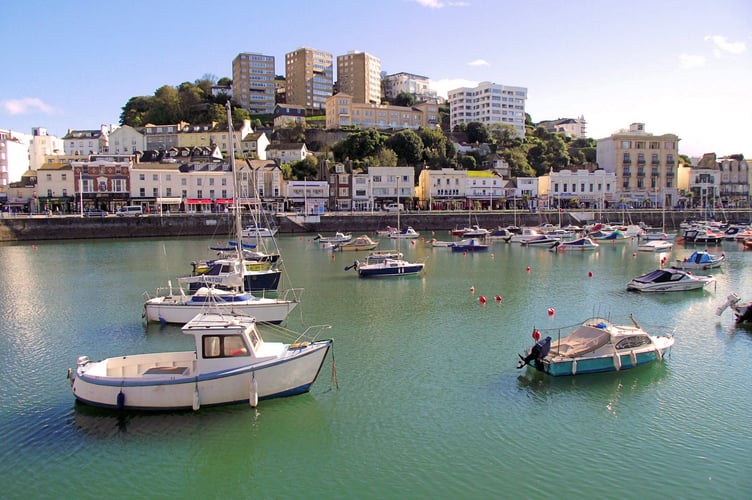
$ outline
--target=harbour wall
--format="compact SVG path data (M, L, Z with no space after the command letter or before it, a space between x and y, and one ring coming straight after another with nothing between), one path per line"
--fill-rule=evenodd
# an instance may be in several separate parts
M82 217L75 215L60 216L26 215L10 216L4 213L0 223L0 241L22 241L111 238L142 238L208 236L224 239L231 234L234 222L229 214L210 214L198 215L174 214L169 216L149 215L134 217ZM401 226L413 226L418 231L444 231L465 227L470 223L487 228L503 227L511 225L536 226L544 223L581 225L596 220L613 223L644 223L652 227L661 227L664 221L666 230L677 229L682 221L689 219L708 219L708 213L698 210L665 211L655 210L631 210L596 213L585 211L546 212L500 211L467 212L459 211L404 212L400 214ZM278 214L271 216L282 234L325 233L340 231L372 234L375 230L397 225L397 213L375 212L371 213L332 213L309 217L292 214ZM722 214L716 213L716 219L735 222L750 222L750 210L724 210ZM244 224L251 224L250 217L244 216Z

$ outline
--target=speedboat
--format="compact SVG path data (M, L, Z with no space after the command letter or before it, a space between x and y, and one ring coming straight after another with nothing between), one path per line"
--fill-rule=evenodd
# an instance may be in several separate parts
M717 255L711 254L706 251L694 251L689 257L682 259L677 259L671 267L677 269L688 270L686 269L697 270L703 270L720 267L720 266L725 259L725 254Z
M671 250L673 247L673 243L670 241L662 239L656 239L652 240L648 240L638 244L637 249L638 251L647 252L665 252Z
M409 226L404 229L400 231L395 231L389 234L389 237L393 239L413 239L417 238L421 235L410 226Z
M535 228L529 227L522 227L519 232L515 232L512 236L508 241L515 243L521 243L521 242L534 237L540 236L542 233Z
M672 269L659 269L633 279L627 285L627 290L645 292L658 292L683 291L703 288L709 284L716 281L713 276L697 276L685 271L670 268Z
M497 227L497 228L489 232L489 234L485 237L490 240L504 240L508 242L512 237L516 233L514 233L507 228Z
M519 355L518 369L529 365L552 376L565 376L590 373L619 371L662 360L673 345L675 340L672 334L660 335L651 335L646 331L630 316L633 325L616 325L603 318L591 318L575 328L571 333L554 341L550 335L540 340L541 334L539 330L533 330L533 338L537 341L524 357Z
M742 302L738 294L734 292L727 296L727 301L716 309L716 315L720 316L726 308L730 307L735 315L735 320L737 323L746 322L752 322L752 301L746 301Z
M379 245L379 241L373 241L368 235L361 235L348 241L337 244L332 248L337 251L360 251L373 250Z
M549 235L545 234L542 234L525 239L519 241L520 244L524 246L546 246L550 247L555 244L560 242L559 238L550 237Z
M147 321L175 324L185 324L198 314L203 312L244 314L255 317L257 321L266 323L279 324L285 321L290 312L297 306L302 289L285 290L277 298L258 297L248 292L223 290L218 288L202 287L191 295L186 295L181 287L176 294L171 285L165 289L158 289L155 296L147 296L144 305L144 316ZM292 300L287 299L288 294L292 295Z
M334 236L323 236L319 234L313 240L317 240L321 243L326 243L337 244L347 242L352 239L352 234L348 233L336 232Z
M605 233L601 235L589 235L594 241L604 243L609 242L614 243L627 242L631 241L634 236L632 236L618 229L613 230L613 231Z
M75 369L68 369L68 375L74 396L82 403L121 410L197 410L203 406L249 403L255 407L259 400L288 396L309 392L317 377L333 340L314 340L318 334L329 326L311 327L298 337L313 335L312 340L290 344L263 341L253 316L230 314L200 313L182 327L183 333L194 338L195 351L169 352L117 356L98 361L91 360L86 356L79 356Z
M688 229L684 231L682 238L684 242L693 243L716 244L720 244L723 239L723 234L707 229Z
M570 241L556 242L551 248L551 250L562 251L583 251L596 250L600 245L588 237L583 237Z
M489 235L490 231L487 229L479 227L480 226L476 224L471 227L467 228L462 232L461 237L464 238L485 237Z
M672 233L660 231L656 232L647 232L639 237L642 239L647 241L664 240L672 240L676 238L676 233Z
M434 238L432 239L431 239L429 243L430 243L432 247L452 247L457 242L451 241L439 240Z
M344 268L346 272L351 269L356 269L359 276L364 278L371 277L392 277L416 275L423 271L425 264L422 262L410 262L403 259L403 254L398 252L373 252L366 256L363 262L357 260L351 265Z
M488 250L489 245L476 238L471 238L458 241L451 245L452 252L473 252L484 251Z
M271 237L275 236L278 230L277 228L273 228L263 227L257 224L248 226L242 229L242 238L267 237Z

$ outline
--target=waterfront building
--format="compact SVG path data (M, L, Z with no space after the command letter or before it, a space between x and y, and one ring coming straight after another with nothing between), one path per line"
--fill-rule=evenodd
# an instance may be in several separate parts
M328 181L308 180L288 180L285 184L285 210L298 212L307 215L319 215L329 210L328 202L329 198L329 186Z
M284 211L284 176L280 166L273 160L251 160L247 162L240 162L236 165L239 171L238 176L239 195L241 199L258 199L261 204L261 208L274 212Z
M28 168L35 170L43 164L46 156L59 155L64 154L64 141L60 138L48 134L46 129L42 127L33 127L29 144L28 159L29 163Z
M101 154L78 159L71 161L72 178L68 179L74 198L72 206L66 208L66 212L79 213L82 209L93 208L113 212L119 207L128 205L130 201L130 175L136 156L126 154L120 155Z
M504 199L504 179L493 171L489 170L471 170L467 172L465 191L465 197L467 201L466 208L475 210L500 208L501 204Z
M134 154L138 151L145 151L147 142L145 134L140 130L128 125L121 125L109 134L109 152L113 154Z
M226 125L219 127L216 123L206 124L194 124L182 123L177 134L177 147L212 147L216 144L225 155L229 152L229 144L230 136ZM242 139L254 131L249 120L243 120L242 126L233 130L234 139L236 145L240 143Z
M326 100L326 129L338 129L343 127L356 126L365 128L388 129L417 129L421 127L436 127L440 125L440 119L438 105L434 103L421 103L411 107L361 103L356 103L350 95L343 93L339 93Z
M77 155L82 156L109 152L108 147L108 133L115 129L112 126L108 127L102 123L100 129L88 130L73 130L69 129L63 138L64 144L64 153L67 155Z
M354 181L353 176L346 171L344 164L340 163L336 163L333 167L332 172L328 172L329 190L329 207L337 211L351 211L355 205ZM363 197L367 195L366 189L362 189L358 196L358 204L361 209L368 210L368 205L363 206Z
M732 155L720 158L717 161L721 174L719 191L721 206L728 208L748 208L750 205L750 161L745 159L740 155Z
M67 155L55 155L48 157L44 164L37 169L37 205L38 211L61 213L69 213L74 207L75 182L71 162L77 160L86 160L89 156Z
M646 132L644 123L632 123L628 129L623 129L606 138L598 139L596 152L598 167L617 176L617 190L626 205L637 207L650 206L656 207L673 206L679 198L679 190L677 186L678 160L678 135L670 133L655 135Z
M272 114L275 106L275 57L256 53L239 53L232 62L232 75L233 81L232 92L233 100L239 104L251 114Z
M577 118L561 118L554 120L547 120L539 122L536 126L542 126L549 132L562 133L572 138L586 138L586 122L583 115Z
M411 94L417 101L432 100L437 100L437 92L431 89L429 77L403 72L393 74L384 76L383 81L384 95L389 99L394 99L401 93Z
M407 209L409 202L415 194L414 189L415 184L414 180L415 172L413 166L399 166L397 167L369 167L368 172L371 182L371 191L376 207L382 206L392 202L396 202L399 196L399 202L404 204Z
M144 151L148 150L165 151L170 148L179 146L178 135L183 126L188 125L185 121L175 124L158 125L148 124L144 126L142 131L146 139L146 143Z
M352 197L352 210L357 211L364 212L368 211L373 212L375 208L371 179L368 173L359 172L351 174L351 185L350 190Z
M712 209L720 206L720 201L722 174L720 164L717 160L715 153L706 153L694 166L686 167L688 181L685 193L687 195L680 200L682 204L704 209Z
M21 178L21 177L29 168L29 136L15 131L0 129L0 193L4 193L10 183Z
M474 87L465 87L453 89L448 92L448 100L450 104L450 126L453 131L457 125L464 123L479 122L488 125L499 123L505 123L513 126L520 137L525 137L525 104L527 97L527 88L501 85L485 81Z
M468 171L451 168L442 168L439 170L434 170L425 168L420 172L417 194L421 207L433 210L455 209L463 207L466 197L466 191L468 183Z
M333 94L333 69L332 54L324 51L304 47L286 54L285 59L286 79L285 83L286 103L303 106L308 110L324 111L326 100Z
M337 56L337 81L338 91L352 96L353 102L379 104L381 103L381 64L378 58L368 53L356 51L350 51L345 55Z
M545 208L591 208L595 209L612 208L619 202L618 183L617 176L612 172L608 172L602 169L592 172L586 169L570 170L564 169L557 172L552 170L547 174L537 178L537 193L521 190L520 196L538 200L537 204ZM517 178L518 186L521 178Z

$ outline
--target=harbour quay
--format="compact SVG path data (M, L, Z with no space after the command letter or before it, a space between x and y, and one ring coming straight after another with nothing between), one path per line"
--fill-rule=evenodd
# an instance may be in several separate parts
M78 214L64 215L5 215L0 220L0 242L22 241L117 238L156 238L190 236L214 236L230 234L234 220L226 213L176 214L164 215L152 214L128 217L82 217ZM402 227L411 226L418 231L446 231L474 224L488 228L515 226L536 226L546 223L557 225L582 225L597 221L602 222L632 224L642 223L653 228L677 229L682 221L712 219L731 222L750 222L750 209L717 210L713 213L698 209L690 209L665 211L654 209L635 209L627 211L618 210L597 212L585 210L548 211L532 212L519 210L481 211L408 211L399 213ZM335 212L311 215L292 213L268 214L265 218L283 234L323 233L341 231L367 234L386 227L397 225L397 213L383 212ZM253 223L251 215L244 215L243 223L249 225Z

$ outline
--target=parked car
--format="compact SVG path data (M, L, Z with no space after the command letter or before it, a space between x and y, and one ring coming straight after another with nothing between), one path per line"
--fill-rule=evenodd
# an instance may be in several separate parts
M104 217L108 215L107 211L99 209L93 208L88 208L84 210L84 216L87 217Z
M389 212L404 211L404 207L402 203L396 204L398 203L389 203L383 207L383 211L384 210Z

